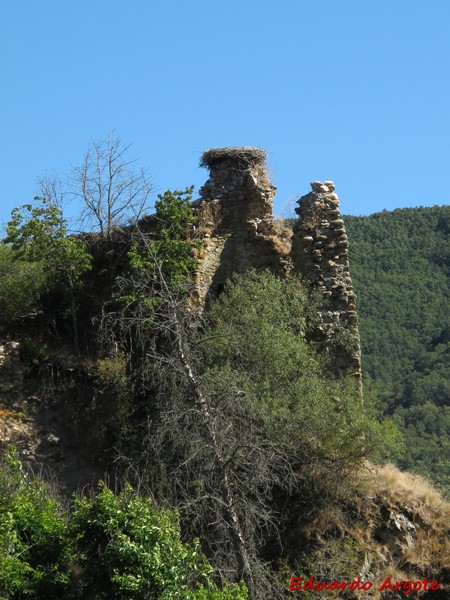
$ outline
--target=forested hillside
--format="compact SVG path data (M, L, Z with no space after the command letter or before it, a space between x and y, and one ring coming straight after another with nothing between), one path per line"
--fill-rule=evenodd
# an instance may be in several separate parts
M385 211L365 217L346 217L345 221L350 242L351 273L357 294L364 371L366 383L373 382L379 390L387 413L393 415L405 434L406 451L400 465L433 478L438 485L450 490L450 290L450 206L435 207L429 208L398 209L392 212Z

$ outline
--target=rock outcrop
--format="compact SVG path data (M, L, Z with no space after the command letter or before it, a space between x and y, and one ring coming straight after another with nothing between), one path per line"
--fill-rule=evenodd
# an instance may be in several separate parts
M400 471L392 465L377 466L367 463L362 470L354 474L350 495L341 497L341 512L320 513L292 524L293 540L299 540L298 550L311 558L311 574L316 575L316 580L343 581L359 578L372 583L371 590L351 593L347 588L345 593L326 591L324 597L366 600L395 600L403 598L446 600L450 597L450 528L450 504L423 477ZM407 593L407 588L392 592L395 582L412 582L436 579L441 589L414 591Z
M13 341L0 341L0 453L6 451L11 446L15 447L19 456L35 473L44 469L44 474L49 473L58 477L60 489L69 493L84 485L94 483L99 479L101 472L98 467L90 464L81 448L68 438L73 436L69 431L74 423L67 423L67 394L55 384L53 366L49 363L42 363L38 378L39 384L31 394L23 375L24 368L20 356L20 343Z

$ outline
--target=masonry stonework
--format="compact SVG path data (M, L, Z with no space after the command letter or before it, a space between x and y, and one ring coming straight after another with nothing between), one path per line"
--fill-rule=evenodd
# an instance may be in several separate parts
M323 298L323 306L320 314L321 320L317 334L325 350L333 355L334 368L338 376L350 374L361 380L361 357L356 308L356 301L349 270L349 246L345 228L339 209L339 202L333 181L317 182L311 182L312 191L298 200L299 208L295 209L299 217L295 223L292 243L291 256L295 270L320 291Z
M193 207L199 218L198 234L202 242L202 247L197 256L198 268L195 277L194 303L201 308L218 295L226 282L233 273L243 273L252 268L262 270L267 268L278 274L286 273L291 267L289 256L292 232L275 221L272 210L273 199L276 188L271 184L266 171L266 153L258 148L244 147L215 149L207 151L203 154L201 165L209 169L210 177L200 190L200 199L193 203Z
M312 182L312 191L300 199L297 211L299 218L292 230L274 219L272 208L276 188L270 182L266 167L266 153L259 148L245 147L208 149L203 155L200 164L209 169L210 177L200 190L200 197L192 205L198 217L196 235L203 243L197 255L198 267L195 276L195 288L191 298L193 307L200 311L220 293L232 273L243 273L251 269L261 270L268 269L282 277L292 271L299 273L313 286L321 291L323 302L316 339L332 357L336 376L351 374L361 379L360 351L355 299L349 272L348 241L339 209L339 203L333 182Z

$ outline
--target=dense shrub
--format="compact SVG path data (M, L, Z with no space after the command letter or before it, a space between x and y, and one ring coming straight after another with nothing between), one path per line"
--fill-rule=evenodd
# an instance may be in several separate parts
M0 245L0 304L2 308L0 316L0 329L9 331L27 316L40 310L40 297L45 288L46 280L43 263L37 262L27 262L23 260L19 260L14 250L8 247Z
M49 494L49 487L37 478L30 477L24 470L15 453L10 452L0 466L0 596L2 600L19 598L54 599L62 596L69 583L68 562L71 557L71 548L67 525L67 516L60 503Z
M75 500L71 516L53 496L50 487L40 479L26 474L14 451L9 453L0 466L0 600L18 600L22 598L41 600L53 600L57 598L107 599L210 600L246 600L247 593L244 587L226 583L223 589L218 588L211 580L212 568L200 552L198 541L182 543L177 514L168 510L156 510L149 499L138 496L128 487L116 495L101 482L97 495Z
M83 598L108 599L119 599L124 598L170 600L182 599L203 600L243 600L247 597L244 589L237 586L226 586L225 590L219 590L211 581L211 568L200 552L198 542L187 544L182 543L177 514L171 511L154 508L150 499L139 497L128 486L119 494L115 495L102 484L97 494L91 499L85 498L76 502L73 518L72 527L76 537L80 563L83 569Z

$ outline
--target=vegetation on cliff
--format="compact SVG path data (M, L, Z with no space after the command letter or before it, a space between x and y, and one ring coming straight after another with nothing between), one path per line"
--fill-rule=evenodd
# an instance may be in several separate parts
M14 211L0 253L0 296L9 306L0 318L2 336L20 338L28 388L39 401L53 399L65 414L66 447L114 472L115 494L101 482L95 493L73 500L68 509L51 497L45 484L26 475L14 455L0 466L0 545L2 549L1 598L178 598L204 600L286 598L289 575L308 572L324 577L381 577L388 563L402 565L402 576L422 575L432 568L437 577L450 564L449 550L429 513L412 510L412 492L407 498L408 510L376 487L367 459L380 462L401 455L402 441L397 429L429 406L423 401L398 403L405 390L386 375L381 399L369 390L362 400L356 379L337 380L314 338L318 315L318 299L297 275L278 277L267 271L232 277L203 315L192 309L188 300L198 241L190 237L196 220L189 203L192 190L160 194L155 214L138 222L112 226L93 235L70 236L59 205L49 198L36 198L36 204ZM436 322L422 325L419 342L405 339L411 358L424 339L432 340L423 364L445 364L445 328L439 329ZM412 552L406 559L405 541L417 525L425 522L433 535L421 544L429 564L422 564ZM424 369L410 398L419 398L434 380L430 400L435 408L443 406L440 375ZM382 368L369 350L367 367L375 386ZM366 318L370 332L370 305L362 295L363 344ZM433 499L442 526L448 506ZM357 243L354 257L356 286L361 274ZM90 186L86 208L100 210ZM406 359L402 360L402 378L414 372ZM435 435L436 447L444 448L442 439Z
M186 309L186 286L180 285L193 265L189 253L195 243L185 240L186 226L194 220L183 193L161 194L151 231L130 231L129 258L116 273L116 282L101 314L89 314L98 320L96 330L80 328L80 339L96 334L89 347L96 349L93 359L97 376L84 398L85 407L76 419L83 422L83 439L93 438L101 420L96 452L107 462L119 458L119 472L136 486L150 490L153 497L164 506L179 509L184 535L191 540L199 536L203 548L222 577L223 594L227 589L226 579L243 579L253 598L263 598L269 588L274 598L286 588L269 564L284 560L283 540L296 507L297 515L321 510L331 498L337 498L342 484L370 450L379 450L394 431L391 423L380 424L367 407L363 412L356 382L336 382L328 374L326 362L308 341L317 313L316 300L297 277L280 279L267 272L239 277L232 281L204 318ZM46 346L55 357L65 345L76 347L70 308L83 306L83 298L92 292L89 270L67 297L61 294L56 331L46 327L51 313L44 303L47 287L35 299L42 306L35 319L22 323L24 340L34 335L33 343L41 354L28 356L31 376ZM29 211L29 220L12 220L6 245L12 260L40 264L55 279L51 266L59 249L60 228L47 227L54 213ZM141 590L150 585L144 578L141 588L129 577L118 575L112 583L90 581L90 560L79 559L85 595L91 584L98 591L121 583ZM42 233L42 246L50 251L26 255L30 226ZM76 378L63 395L77 403ZM103 490L96 501L122 502ZM80 238L75 241L81 256L90 249ZM159 228L169 217L173 226ZM27 540L28 533L21 530L15 533ZM132 563L136 569L140 559L135 554ZM333 419L323 420L323 414L333 414ZM102 554L99 541L92 545ZM72 238L62 235L68 245ZM3 323L5 334L10 324Z

